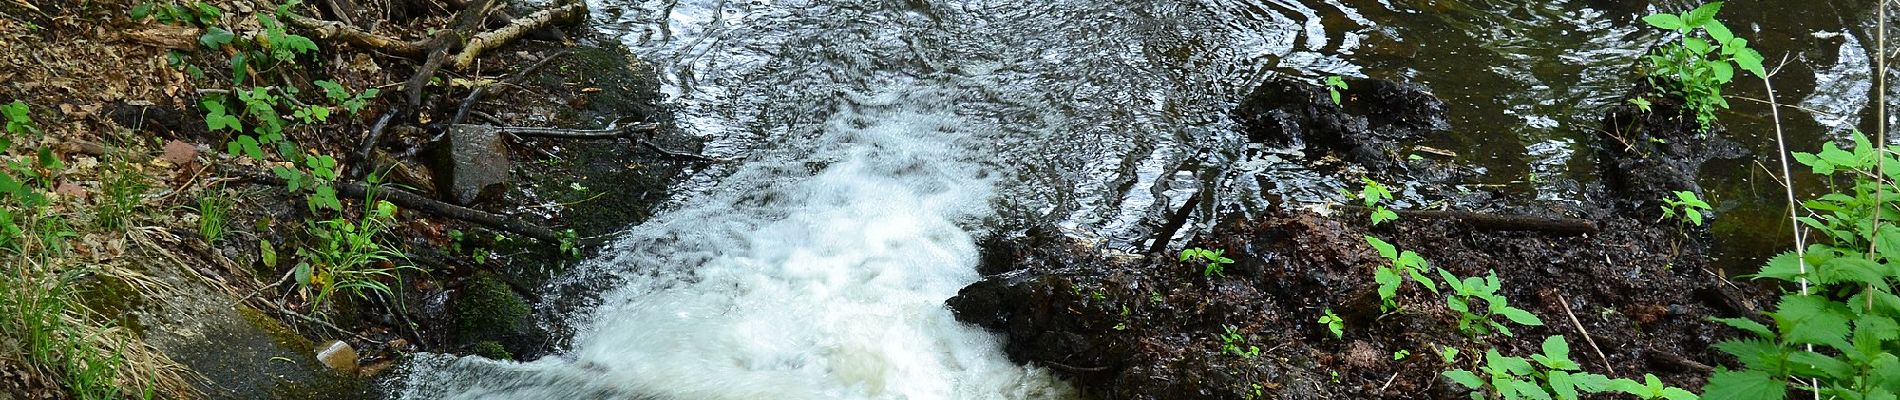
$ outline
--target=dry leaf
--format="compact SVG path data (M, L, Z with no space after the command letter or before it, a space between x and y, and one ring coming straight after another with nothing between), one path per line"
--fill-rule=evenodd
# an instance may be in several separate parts
M194 160L199 151L191 144L176 140L166 142L160 159L171 163L175 165L185 165Z

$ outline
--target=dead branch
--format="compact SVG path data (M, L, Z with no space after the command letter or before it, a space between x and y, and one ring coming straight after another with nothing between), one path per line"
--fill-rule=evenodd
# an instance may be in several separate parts
M461 103L456 114L449 120L449 125L456 125L461 123L466 117L474 104L489 92L489 88L496 85L486 85L474 89ZM500 85L511 86L518 85L532 73L555 59L568 53L564 50L545 57L518 72L510 78L504 81Z
M657 131L657 124L651 123L634 123L621 126L611 125L607 128L591 130L508 126L493 128L500 132L520 136L562 139L617 139L626 138L633 139L638 134L650 134Z
M515 40L526 34L546 27L556 22L572 20L586 14L587 9L585 1L572 1L567 4L555 8L542 10L514 21L505 27L475 35L463 47L460 53L453 57L451 67L458 70L468 68L481 53Z

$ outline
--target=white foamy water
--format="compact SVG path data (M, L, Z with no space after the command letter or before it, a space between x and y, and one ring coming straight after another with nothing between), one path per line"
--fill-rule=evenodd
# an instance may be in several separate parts
M1074 391L1045 370L1017 365L1003 355L1002 337L956 321L943 302L977 279L974 237L988 220L1035 216L1104 226L1141 235L1141 216L1166 212L1187 193L1153 188L1189 151L1171 145L1177 138L1227 132L1216 123L1221 101L1260 78L1259 57L1294 52L1291 42L1318 22L1278 26L1271 17L1214 23L1219 6L1164 2L978 0L974 1L774 0L601 0L593 3L598 19L644 59L654 62L682 129L709 140L707 153L740 159L691 175L666 212L630 230L608 249L547 289L544 297L587 305L579 312L542 311L543 317L577 326L572 338L552 356L522 363L437 355L418 356L398 394L409 399L1067 399ZM1328 39L1308 37L1309 46L1324 46Z

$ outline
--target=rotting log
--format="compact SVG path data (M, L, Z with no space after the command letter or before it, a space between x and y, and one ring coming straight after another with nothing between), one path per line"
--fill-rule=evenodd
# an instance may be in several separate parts
M1448 210L1392 210L1400 216L1407 218L1436 219L1449 219L1458 221L1480 230L1507 231L1532 231L1566 235L1579 235L1597 233L1598 229L1595 223L1588 220L1572 218L1512 215L1501 215L1468 211ZM1362 206L1338 206L1338 208L1361 213L1369 213L1373 210Z

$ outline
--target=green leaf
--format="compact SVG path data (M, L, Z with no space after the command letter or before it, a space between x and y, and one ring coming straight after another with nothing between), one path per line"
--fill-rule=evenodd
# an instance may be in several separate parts
M1684 49L1685 48L1698 54L1707 54L1712 50L1713 46L1703 39L1692 37L1685 37L1683 40Z
M1763 66L1764 58L1759 51L1752 48L1738 47L1733 55L1733 59L1737 66L1756 75L1758 77L1766 78L1768 75Z
M266 267L275 268L277 264L277 255L273 245L267 240L259 240L259 250L261 261Z
M1543 354L1533 357L1550 369L1557 370L1577 370L1579 366L1569 356L1570 351L1567 342L1562 335L1553 335L1546 338L1541 346Z
M1714 21L1714 17L1722 7L1724 3L1719 1L1707 3L1685 14L1683 18L1683 23L1687 28L1704 27Z
M1563 400L1577 400L1579 396L1576 385L1572 377L1568 372L1562 371L1552 371L1547 374L1546 381L1556 399Z
M1398 254L1397 249L1393 245L1375 237L1369 236L1364 236L1364 238L1382 257L1393 260L1397 260Z
M1371 223L1375 226L1385 222L1393 221L1398 219L1398 215L1394 212L1381 206L1371 214Z
M1741 318L1707 318L1711 321L1721 323L1728 326L1755 334L1756 336L1764 338L1773 338L1773 334L1768 327L1758 322L1749 319Z
M1524 310L1513 307L1505 306L1497 312L1508 319L1521 325L1530 326L1542 326L1544 323L1536 316Z
M1847 380L1854 375L1853 367L1848 364L1825 355L1809 351L1799 351L1790 355L1788 361L1791 365L1807 367L1808 371L1804 375L1835 381Z
M1863 258L1853 257L1842 257L1829 260L1818 269L1820 273L1816 275L1815 283L1826 285L1845 283L1884 284L1886 275L1883 267L1879 264Z
M234 85L242 85L247 77L248 65L248 58L244 52L240 52L232 56L230 62L230 66L233 76L233 81Z
M1657 28L1668 30L1681 30L1685 28L1685 24L1682 18L1672 14L1663 13L1647 16L1641 20Z
M1708 384L1704 387L1702 396L1713 399L1736 400L1781 400L1786 397L1787 387L1785 382L1775 379L1766 372L1749 370L1750 371L1718 371L1709 379Z
M1770 258L1758 273L1752 276L1759 278L1770 278L1790 282L1794 282L1803 274L1801 260L1794 251L1787 251Z
M232 41L235 35L232 32L221 27L211 27L200 38L200 43L209 48L214 49L218 49Z
M1775 312L1771 313L1776 319L1785 340L1792 343L1812 344L1829 346L1846 351L1851 350L1851 346L1845 340L1849 333L1849 324L1841 305L1818 295L1784 295Z
M295 278L300 285L308 286L311 282L312 272L311 266L307 263L299 263L295 268Z
M1477 390L1482 388L1486 385L1485 381L1470 371L1462 370L1445 371L1441 374L1454 382L1469 389Z
M1717 44L1722 44L1725 49L1729 47L1729 44L1735 37L1731 30L1719 21L1711 20L1701 26Z

